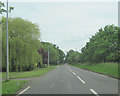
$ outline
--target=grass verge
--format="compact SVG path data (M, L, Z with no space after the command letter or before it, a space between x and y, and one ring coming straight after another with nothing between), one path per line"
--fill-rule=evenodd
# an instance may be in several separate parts
M92 64L86 63L88 64L80 64L72 65L76 67L77 67L88 70L95 72L96 72L107 75L113 77L118 78L118 64L116 63L102 63L96 64Z
M18 90L22 88L27 81L25 80L11 80L9 81L3 81L2 84L2 96L5 96L7 94L15 94Z
M18 75L23 73L25 72L9 72L9 76L11 77L15 75ZM6 72L2 72L2 78L6 78Z
M36 70L24 72L24 74L21 74L11 77L12 79L25 78L32 77L36 77L41 75L55 68L55 66L51 66L48 68L42 68L38 70Z
M2 93L3 95L1 96L5 96L7 94L14 94L24 86L26 82L29 82L26 80L9 80L11 81L6 81L8 82L4 81L2 83ZM18 73L19 72L14 73L10 73L13 75L14 74L15 76L12 77L10 77L16 79L21 78L36 77L41 75L55 68L55 66L51 66L48 68L42 68L38 70L39 69L31 71L23 72L23 74L20 73L22 72ZM19 75L16 75L15 75L16 73L17 74Z

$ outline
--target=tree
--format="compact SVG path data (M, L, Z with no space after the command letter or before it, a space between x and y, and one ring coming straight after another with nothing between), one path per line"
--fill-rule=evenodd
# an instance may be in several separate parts
M50 62L49 60L50 64L52 64L56 65L59 60L61 64L62 63L63 63L64 56L64 52L60 49L59 48L57 45L47 42L41 42L42 46L41 53L43 54L43 58L44 64L47 64L48 60L47 62L48 58L47 60L48 56L48 46L49 48L49 58Z
M76 51L72 50L71 50L68 52L67 53L65 60L67 63L71 64L75 64L79 63L80 53Z
M7 12L7 10L5 8L5 4L0 1L0 14L5 13L3 12ZM9 7L9 14L13 9L14 11L14 7Z
M85 47L84 47L80 50L82 51L80 59L81 63L88 62L94 63L107 62L118 62L118 38L119 40L118 35L118 30L120 30L120 28L116 26L112 25L108 25L103 28L99 29L99 30L96 34L91 37L89 42L86 43Z
M9 18L8 23L9 21L9 55L10 71L18 71L33 70L35 67L36 62L38 65L39 63L42 64L42 55L38 53L38 49L41 48L41 44L39 40L40 36L40 31L38 25L32 23L32 22L19 18ZM2 58L3 56L2 61L3 61L2 68L4 72L6 69L6 18L3 17L2 22L3 23L2 30L2 51L3 53Z

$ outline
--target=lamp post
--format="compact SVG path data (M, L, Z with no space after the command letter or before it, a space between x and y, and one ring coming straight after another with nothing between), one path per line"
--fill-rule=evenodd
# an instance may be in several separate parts
M7 1L7 32L6 37L7 41L6 39L7 49L7 55L6 53L7 57L6 61L7 59L6 63L7 61L7 66L6 70L7 72L6 76L6 80L9 80L9 57L8 50L9 52L8 45L9 47L8 40L8 0Z
M48 48L48 69L49 67L49 46Z

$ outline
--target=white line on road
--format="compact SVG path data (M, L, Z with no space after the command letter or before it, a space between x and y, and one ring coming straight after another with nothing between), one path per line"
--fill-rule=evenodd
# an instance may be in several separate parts
M96 92L92 89L89 90L92 91L93 94L97 96L99 96L97 92Z
M21 92L20 91L19 95L23 93L29 89L31 87L29 86Z
M66 66L68 70L72 72L72 70L67 66Z
M69 69L71 72L73 71Z
M72 72L75 76L77 74L73 72Z
M86 83L78 76L77 77L82 83Z
M77 73L74 73L67 65L67 67L69 70L70 71L75 75L76 75L79 80L83 83L85 83L80 77L75 74Z

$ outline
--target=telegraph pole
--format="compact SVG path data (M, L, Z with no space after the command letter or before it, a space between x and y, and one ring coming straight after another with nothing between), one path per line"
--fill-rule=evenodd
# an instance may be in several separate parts
M49 66L49 46L48 48L48 68Z
M7 60L6 58L7 62L6 60L7 63L6 74L7 72L6 76L6 80L9 80L9 57L8 50L9 52L8 48L9 44L8 43L8 0L7 1L7 35L6 33L7 36L6 37L7 41L6 39L7 48L7 52L6 56L7 54Z

